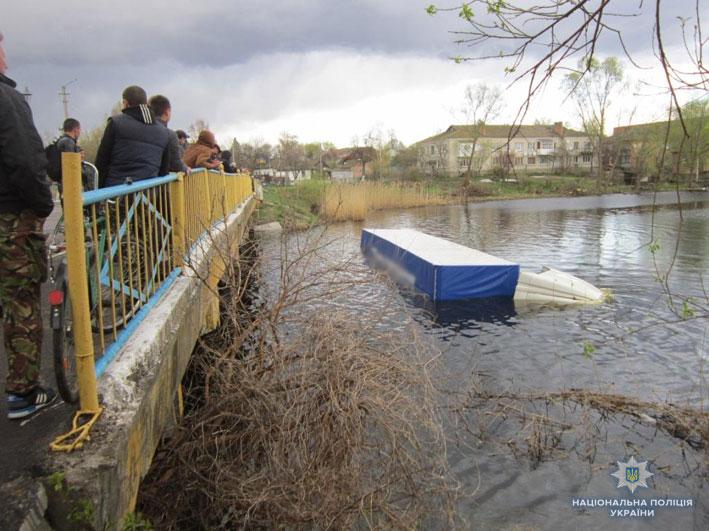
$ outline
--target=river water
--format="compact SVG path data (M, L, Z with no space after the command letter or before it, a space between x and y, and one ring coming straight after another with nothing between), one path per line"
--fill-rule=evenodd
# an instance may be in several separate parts
M387 281L381 274L364 267L355 270L361 281L326 304L359 312L362 317L376 314L385 326L396 327L407 317L413 318L417 328L438 348L447 376L437 383L440 389L461 391L472 380L491 392L525 394L582 389L698 408L706 407L709 393L704 369L709 350L709 325L706 318L695 318L708 307L709 277L709 193L682 193L680 208L675 193L502 201L374 213L363 223L344 223L327 228L326 260L366 264L358 249L361 228L414 228L519 263L523 269L538 271L545 265L570 273L613 292L613 301L602 305L567 308L517 305L506 299L461 302L435 305L413 290ZM532 441L540 432L521 411L541 413L539 403L516 402L501 415L499 406L478 401L469 415L464 435L452 433L448 460L465 493L459 508L472 527L486 529L709 529L709 504L706 449L696 450L648 422L620 414L604 414L594 409L544 402L541 412L572 426L554 439L554 429L542 430L553 441L547 452L533 456ZM572 507L572 497L642 500L665 497L693 499L692 509L657 509L654 517L611 518L608 508L581 509ZM631 494L610 475L629 456L649 462L650 486ZM279 238L265 237L262 242L266 268L276 268L281 256Z

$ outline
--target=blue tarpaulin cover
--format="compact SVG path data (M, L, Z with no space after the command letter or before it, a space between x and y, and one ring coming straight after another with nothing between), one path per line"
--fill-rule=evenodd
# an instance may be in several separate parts
M515 292L520 270L519 265L455 243L411 229L362 229L361 248L365 254L375 252L401 266L413 276L416 288L426 293L435 301L502 296L512 297Z

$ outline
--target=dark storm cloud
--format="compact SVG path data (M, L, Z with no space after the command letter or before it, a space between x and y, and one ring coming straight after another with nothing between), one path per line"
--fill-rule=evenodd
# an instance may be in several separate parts
M349 48L387 53L416 51L436 55L451 46L447 30L452 20L426 15L425 2L406 0L371 1L367 0L327 0L262 2L225 0L154 2L126 0L120 2L64 0L60 2L41 0L5 7L0 24L12 37L15 60L24 64L119 63L137 64L171 58L187 65L220 66L247 61L254 56L286 51L295 52L339 48Z
M199 65L224 66L279 52L303 52L328 49L351 49L381 53L412 53L443 56L476 54L480 52L496 54L498 49L493 45L488 48L472 50L453 44L457 36L450 31L465 30L468 26L453 12L441 12L432 18L424 10L431 0L281 0L268 3L258 0L171 0L121 0L117 2L73 0L36 0L4 6L0 22L0 30L4 27L14 59L17 63L62 65L79 64L137 64L172 59L187 67ZM655 3L632 0L615 0L609 4L605 21L622 30L626 46L634 53L651 50ZM677 0L664 8L665 38L669 44L681 42L677 16L693 16L694 0ZM600 53L622 53L617 39L609 31L600 42ZM488 15L476 5L476 21Z

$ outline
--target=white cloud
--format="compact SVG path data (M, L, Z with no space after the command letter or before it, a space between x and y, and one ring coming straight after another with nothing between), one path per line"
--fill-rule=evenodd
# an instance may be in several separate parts
M206 117L217 133L227 139L235 137L241 141L257 136L274 143L283 130L295 134L304 142L326 140L347 146L355 135L360 137L375 125L380 125L384 131L393 130L401 140L408 144L429 136L461 120L450 112L461 107L464 85L481 81L502 86L505 90L505 107L496 122L512 122L526 94L526 87L522 82L509 87L498 63L457 65L448 60L413 56L366 55L343 51L290 54L258 58L238 68L211 72L207 76L221 80L206 93L202 88L203 97L214 103ZM632 89L622 93L610 115L608 134L614 126L627 124L631 114L634 123L662 119L666 102L665 95L637 96ZM538 119L565 122L580 128L572 101L567 101L555 80L534 102L525 119L526 124ZM644 81L662 85L662 72L657 68L642 72ZM186 108L195 109L199 101L184 101Z
M286 130L298 135L302 141L331 140L341 145L349 143L354 135L362 134L376 123L382 123L386 129L393 128L404 141L412 141L430 133L432 127L442 127L452 120L446 110L460 98L460 86L470 79L471 71L447 60L407 55L386 56L374 54L368 55L344 51L330 51L256 57L247 64L221 69L201 70L172 81L165 90L166 94L181 94L174 98L175 119L186 118L179 106L190 109L203 108L202 115L220 135L245 139L258 135L274 142L280 132ZM186 116L188 121L198 117Z

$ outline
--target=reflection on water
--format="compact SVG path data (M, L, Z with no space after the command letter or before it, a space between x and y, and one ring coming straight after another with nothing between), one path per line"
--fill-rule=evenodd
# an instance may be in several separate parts
M709 286L709 193L682 194L681 216L674 193L656 194L512 201L425 208L373 214L363 223L341 224L328 229L328 237L336 242L323 252L331 260L359 260L360 228L414 228L519 263L523 269L539 271L545 264L613 291L614 302L602 305L561 308L514 305L511 300L488 300L433 304L420 294L387 281L382 275L366 268L355 273L361 281L332 303L356 310L363 318L375 313L384 325L394 327L410 314L443 353L444 364L457 379L444 382L444 387L461 386L473 370L484 372L487 385L497 389L548 390L579 388L628 395L644 400L703 406L707 398L705 367L707 361L709 328L706 319L681 320L671 309L668 294L657 278L665 278L676 308L700 300L706 309ZM499 528L499 515L505 512L504 500L517 499L520 517L506 522L557 522L557 528L574 515L565 504L572 494L616 496L613 484L605 476L573 477L575 460L549 462L536 469L484 445L474 458L462 453L451 456L455 469L467 485L479 471L491 487L464 510L483 528ZM610 463L635 451L655 461L655 465L668 467L656 483L673 494L698 496L706 481L690 473L674 477L668 471L684 466L669 449L676 443L639 429L637 434L629 435L627 426L611 425L607 429L607 445L595 458ZM708 528L706 495L693 514L679 516L681 527L664 518L651 522L653 528ZM573 520L569 528L604 528L613 523L605 515ZM524 489L544 484L542 500ZM583 355L587 343L594 347L593 355ZM562 513L548 521L539 514ZM275 264L279 255L275 248L271 251Z
M481 323L486 323L503 326L513 326L516 322L513 318L517 315L513 299L509 297L490 297L460 301L446 301L434 302L427 298L418 298L411 301L412 305L427 313L427 318L433 326L459 333L464 330L477 326Z

